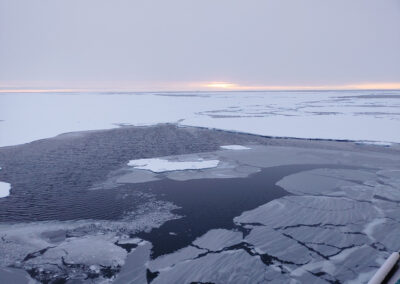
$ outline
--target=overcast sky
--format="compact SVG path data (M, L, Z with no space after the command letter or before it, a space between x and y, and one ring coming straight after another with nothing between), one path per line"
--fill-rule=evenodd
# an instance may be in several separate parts
M0 83L3 88L14 87L63 88L114 86L125 86L150 89L168 85L175 90L183 83L222 81L248 86L265 86L340 85L365 83L400 82L400 0L394 0L278 0L274 1L234 0L162 0L158 1L114 0L0 0Z

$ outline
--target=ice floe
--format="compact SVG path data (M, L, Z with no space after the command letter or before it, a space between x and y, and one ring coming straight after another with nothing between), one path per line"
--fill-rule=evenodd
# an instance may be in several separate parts
M6 197L10 195L11 185L8 183L0 181L0 198L2 198Z
M9 267L5 268L0 267L0 283L5 283L5 284L9 283L28 284L38 284L38 282L31 278L29 274L25 271L22 270Z
M251 256L242 250L234 250L218 253L210 253L202 257L178 263L170 269L163 271L153 280L152 284L167 283L183 283L200 282L223 283L262 283L264 280L264 276L265 266L259 258Z
M228 247L236 244L242 242L242 233L223 229L214 229L209 231L204 235L196 239L193 244L198 247L213 251L217 251L223 249L224 247Z
M150 262L149 269L155 276L154 283L172 282L176 283L205 282L219 283L228 280L243 283L257 282L286 283L310 283L331 282L362 283L368 281L392 251L398 251L400 247L398 240L400 214L398 208L398 186L400 171L394 169L390 170L338 168L320 168L287 176L276 183L295 195L282 197L252 210L243 213L233 219L239 232L223 229L213 229L197 239L190 245L174 253L162 256ZM240 269L243 262L247 262L247 271ZM237 257L236 261L230 260L233 255ZM229 275L224 272L229 271Z
M176 206L168 202L158 201L149 201L135 211L128 214L120 220L112 220L108 221L102 220L59 221L13 224L0 224L0 267L6 267L11 266L29 271L35 279L45 282L69 279L75 280L90 277L99 282L104 278L115 276L124 267L132 262L130 254L146 243L140 239L131 237L131 235L140 231L146 231L159 226L163 223L179 217L171 212Z
M149 262L148 267L151 271L156 271L167 270L171 267L180 262L196 258L197 257L201 254L203 254L208 251L207 250L198 248L192 246L188 246L168 255L163 255Z
M152 158L148 159L144 159L130 160L127 166L131 166L137 169L148 170L157 173L173 171L194 170L202 169L213 168L218 166L219 162L218 160L202 160L202 159L191 161L174 161L158 158Z
M389 147L395 143L386 142L382 141L360 141L362 142L357 142L357 144L376 145L379 146Z
M2 198L6 197L10 195L11 185L9 183L0 181L0 198ZM0 167L0 170L2 170L2 167Z
M121 269L113 283L121 284L148 283L147 278L146 268L146 264L150 256L151 244L143 240L136 249L128 255L124 265Z
M360 202L345 198L318 196L287 196L282 198L274 200L251 211L244 212L241 216L234 218L235 222L240 223L259 223L264 225L278 228L283 227L303 225L320 225L329 224L336 225L361 222L367 222L376 218L378 211L375 206L367 202ZM346 211L346 215L341 213Z
M321 168L299 172L282 178L277 184L292 194L272 201L257 208L244 212L235 218L232 230L214 228L201 236L190 244L172 253L151 260L151 244L138 238L132 238L131 232L149 229L177 217L170 211L177 208L173 204L152 202L145 204L134 215L127 214L126 219L120 221L50 222L14 225L0 224L0 255L7 256L0 259L0 266L12 265L27 270L36 275L36 279L49 280L51 276L58 275L80 279L81 275L101 278L109 273L116 276L117 283L141 283L153 278L152 283L220 282L247 283L263 282L288 283L351 282L358 283L370 278L374 272L389 254L400 249L398 240L400 213L399 207L400 195L398 188L400 181L399 157L389 153L337 151L326 149L316 149L254 145L251 151L220 151L199 155L166 157L165 161L182 162L218 160L218 167L193 171L153 172L132 167L129 176L117 177L117 180L127 182L135 178L141 182L157 179L161 176L173 177L177 180L217 175L228 177L240 173L244 176L264 167L301 163L317 165L321 163ZM95 248L104 248L106 259L99 255ZM361 166L365 167L357 170L351 166ZM80 251L78 247L86 247L90 249ZM325 167L328 161L333 168ZM393 149L378 149L384 151Z
M394 211L393 202L375 198L376 194L386 195L381 191L390 191L394 189L388 184L391 175L397 177L396 171L372 171L344 169L317 169L288 176L277 183L290 192L301 195L280 198L243 214L235 219L236 224L247 225L251 230L245 241L258 252L270 254L275 261L286 265L284 270L289 273L291 278L302 282L311 281L312 275L319 275L320 280L330 281L351 282L357 283L368 280L391 251L398 251L400 247L395 236L400 230L398 224L394 224L390 216ZM340 192L341 197L336 196L335 191ZM280 246L292 248L286 250ZM309 182L315 180L315 184Z
M127 251L113 243L119 238L112 236L96 235L94 236L89 236L68 238L63 242L57 246L47 248L44 253L35 255L31 254L31 258L27 257L24 263L27 266L42 266L48 263L51 259L53 264L62 266L63 264L88 266L92 270L91 266L99 266L115 268L124 264L127 255Z
M300 264L304 264L308 262L312 259L316 257L314 254L305 247L300 244L295 240L276 231L270 228L264 226L260 226L253 229L250 233L245 239L246 242L252 245L256 251L260 254L267 254L278 259L282 262L285 262L299 265Z
M250 148L245 146L239 145L224 145L219 147L223 148L221 149L232 150L248 150L252 148Z

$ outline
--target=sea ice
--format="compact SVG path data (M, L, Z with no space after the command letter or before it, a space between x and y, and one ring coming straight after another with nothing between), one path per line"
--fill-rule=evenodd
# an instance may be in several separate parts
M272 201L253 210L242 213L242 214L233 220L238 223L258 223L276 228L300 225L308 226L313 225L323 226L324 224L339 225L363 222L367 222L376 218L378 211L376 207L370 203L357 201L344 198L317 196L286 196Z
M252 257L243 250L235 250L218 253L211 253L199 258L178 263L169 270L161 271L159 275L151 282L155 284L164 283L190 283L194 282L229 283L261 283L265 280L264 278L265 266L259 257Z
M40 139L52 137L67 132L116 128L122 125L154 125L160 123L177 123L184 126L197 126L269 136L307 138L354 140L359 141L377 141L385 143L400 143L400 121L399 117L400 95L398 91L333 91L331 92L235 92L193 93L190 97L185 94L142 94L138 93L122 94L115 93L111 94L4 94L0 95L1 112L0 117L0 147L25 143Z
M239 145L225 145L220 147L223 149L230 150L247 150L252 148L250 148L245 146Z
M9 196L10 194L11 185L9 183L3 182L0 181L0 198L3 198Z
M131 256L128 262L129 245L140 246L145 243L137 238L130 238L130 234L151 229L159 226L168 220L175 219L177 216L171 212L176 206L171 203L153 200L145 203L134 211L124 216L122 220L102 220L58 221L9 224L0 224L0 267L12 266L31 271L35 274L35 278L44 282L59 279L69 279L74 280L90 274L98 283L106 275L114 275L123 267L131 262Z
M283 262L286 262L301 265L299 264L304 264L318 257L318 255L314 254L305 247L300 244L295 240L285 235L265 226L261 226L253 229L250 233L245 239L245 243L246 242L252 245L259 254L263 254L267 253Z
M356 143L363 145L362 144L382 146L387 147L389 147L394 144L393 143L380 141L361 141Z
M113 283L118 284L126 284L143 283L147 283L146 274L146 269L145 267L146 263L150 257L150 253L152 245L148 242L144 241L139 244L139 245L134 251L129 254L125 262L125 264L121 269Z
M157 173L173 171L192 170L212 168L217 167L219 163L219 160L204 160L200 159L193 161L174 161L158 158L151 158L149 159L144 159L130 160L127 166L131 166L138 169L148 170Z
M4 268L0 267L0 283L5 283L5 284L9 283L28 284L38 284L38 282L31 278L29 274L25 271L18 269L8 267Z
M148 263L148 268L152 271L156 271L165 270L177 264L177 263L196 258L199 255L208 251L204 249L200 249L192 246L188 246L186 247L181 249L177 251L170 254L164 255L161 256L153 260Z
M61 244L53 248L50 247L46 252L41 255L31 259L25 262L28 266L48 263L52 260L52 264L59 264L60 266L64 263L71 265L79 265L77 264L88 266L96 265L104 267L117 267L124 264L127 253L124 249L114 244L112 239L107 236L100 235L98 236L90 236L79 238L69 238Z
M242 240L242 233L223 229L214 229L209 231L205 234L194 241L193 244L200 248L204 248L208 250L215 251L222 250L223 248L231 246L240 243Z

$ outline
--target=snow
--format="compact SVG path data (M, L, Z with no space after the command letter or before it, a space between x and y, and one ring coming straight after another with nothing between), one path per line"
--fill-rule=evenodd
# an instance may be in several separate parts
M206 250L204 249L199 249L195 247L192 246L188 246L184 248L167 255L163 255L153 260L148 263L148 267L151 271L155 271L166 270L180 262L183 262L190 259L193 259L206 252Z
M361 144L374 145L380 146L389 147L393 144L393 143L378 141L362 141L357 143Z
M320 168L306 170L285 176L275 183L291 194L245 212L234 218L235 230L213 228L197 238L189 245L169 254L151 260L151 244L138 238L131 238L130 232L160 226L163 222L176 218L170 211L177 208L173 204L154 201L147 202L132 215L121 221L92 221L42 222L27 224L0 224L0 256L0 266L8 266L19 262L22 269L43 269L42 275L54 275L66 271L76 279L82 275L96 274L100 266L105 266L112 269L122 267L116 278L117 283L145 283L147 268L157 276L152 283L190 283L195 281L221 283L228 281L235 283L290 283L349 282L358 283L370 278L391 251L399 251L398 230L400 193L398 187L400 180L399 156L391 153L377 153L373 151L356 151L361 147L348 148L346 143L334 143L346 145L342 150L253 145L251 151L231 151L219 150L215 152L169 156L156 159L172 163L219 160L218 168L203 171L169 172L163 176L174 174L195 174L209 171L236 170L244 165L253 168L303 163L316 165L321 164ZM129 253L117 245L123 244L139 244ZM80 264L80 268L64 266L63 259L69 264ZM328 163L337 164L339 168L325 168ZM346 168L352 165L365 165L360 169ZM132 167L132 171L144 171ZM43 254L37 253L47 248ZM29 255L34 257L23 260Z
M60 263L65 255L65 251L70 252L69 256L73 262L85 262L87 266L100 264L119 265L123 263L123 259L126 255L125 250L115 244L128 243L134 243L143 244L136 238L129 238L129 236L121 233L123 232L132 234L141 231L147 231L160 226L167 221L178 217L170 211L179 208L170 202L158 201L150 201L145 203L130 214L128 214L121 220L114 220L110 221L104 220L54 221L11 224L4 223L0 224L0 255L5 256L0 258L0 267L5 267L17 262L21 262L27 254L49 248L48 253L44 253L40 258L36 257L37 263L32 259L29 263L29 267L39 267L43 264L48 263ZM104 255L107 259L103 259L100 255ZM87 246L87 249L81 249Z
M130 160L127 166L131 166L138 169L148 170L157 173L173 171L192 170L204 169L217 167L219 163L219 160L202 160L202 159L191 161L172 161L164 159L158 158L152 158L148 159L144 159Z
M44 258L46 262L48 258L50 258L62 256L63 261L70 264L84 264L88 266L95 265L116 267L124 264L127 253L125 250L114 244L102 235L99 236L89 236L81 238L72 238L68 239L61 244L54 248L51 248L46 251L40 259ZM36 261L40 260L38 256L35 260Z
M38 284L38 282L32 279L28 273L26 271L9 267L0 267L0 283L9 283L30 284Z
M236 251L231 251L214 254L214 253L207 254L206 256L191 260L178 263L170 269L161 271L158 277L151 282L155 284L162 283L189 283L196 282L227 283L262 283L264 280L264 275L265 267L259 258L252 257L242 250L234 250Z
M52 137L62 133L77 131L115 128L124 125L153 125L159 123L177 123L181 125L205 127L270 136L306 138L335 139L389 143L400 143L400 91L333 91L331 92L250 92L192 93L190 97L184 94L154 93L129 93L121 94L115 93L103 94L89 93L63 94L59 93L45 94L0 94L0 147L25 143L40 139Z
M241 242L242 240L242 232L236 232L223 229L214 229L209 231L205 234L194 241L193 244L200 248L204 248L208 250L215 251L221 250L225 247L232 246Z
M251 149L251 148L240 145L225 145L220 147L223 149L230 150L246 150Z
M399 218L397 202L399 195L398 191L392 189L392 184L398 180L399 175L396 171L364 169L357 170L347 169L330 169L322 168L288 175L276 183L294 195L274 200L255 209L243 213L234 219L237 225L243 226L247 224L251 230L244 240L259 253L266 253L274 257L278 263L288 263L284 269L289 269L291 277L301 282L313 282L311 273L321 273L319 281L326 280L331 283L336 280L340 282L359 283L371 278L375 269L388 255L388 251L398 251L398 224L394 220ZM315 184L309 181L315 179Z
M9 196L10 194L11 185L8 183L0 181L0 198L3 198ZM0 167L0 171L2 168L3 167Z
M118 284L123 283L121 284L140 283L147 283L146 275L146 271L145 267L146 263L150 257L150 254L152 245L148 242L144 241L140 243L139 247L129 254L124 265L121 270L118 274L114 282L112 283Z
M9 196L10 194L11 185L9 183L3 182L0 181L0 198L3 198Z

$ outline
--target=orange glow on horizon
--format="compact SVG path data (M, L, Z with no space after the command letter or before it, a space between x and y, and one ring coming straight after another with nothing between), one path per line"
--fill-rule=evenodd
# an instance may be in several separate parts
M400 89L400 83L365 83L342 85L330 85L308 86L303 85L299 86L286 86L272 85L262 86L258 85L250 86L240 85L232 83L226 82L214 82L212 83L207 83L203 84L203 88L216 89L216 90L220 89L244 91L246 90L273 91L293 91L297 90L301 91L326 90L395 90Z
M207 84L206 83L205 87L209 88L213 88L230 89L235 89L241 87L236 84L231 83L227 82L212 82Z
M149 84L148 85L153 87L148 87L132 83L114 84L106 86L97 86L94 88L89 87L85 88L81 87L73 88L59 88L49 89L31 87L31 88L22 86L20 87L13 86L13 88L0 87L0 93L50 93L97 92L153 92L194 91L303 91L346 90L400 90L400 82L382 83L359 83L343 85L303 85L293 86L271 85L241 85L236 83L220 81L214 82L181 82L171 83Z

